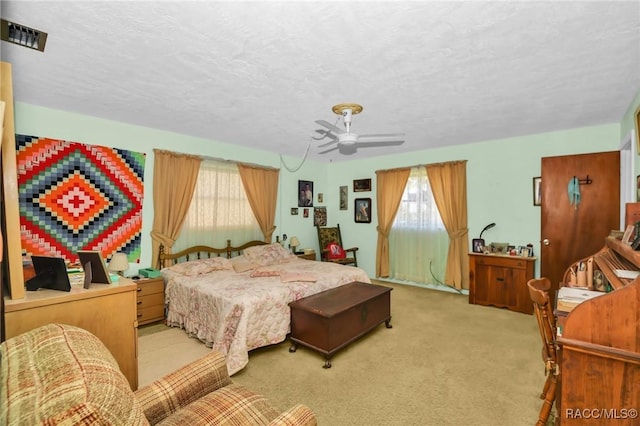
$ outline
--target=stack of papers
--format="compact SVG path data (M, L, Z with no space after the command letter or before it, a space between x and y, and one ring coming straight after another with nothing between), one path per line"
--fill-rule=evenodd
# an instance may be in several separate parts
M605 292L593 291L585 289L572 287L560 287L557 298L556 305L557 310L565 312L570 312L579 304L587 300L606 294Z
M630 270L614 269L614 271L615 275L619 278L629 279L633 279L632 280L636 278L640 275L640 271L634 270Z

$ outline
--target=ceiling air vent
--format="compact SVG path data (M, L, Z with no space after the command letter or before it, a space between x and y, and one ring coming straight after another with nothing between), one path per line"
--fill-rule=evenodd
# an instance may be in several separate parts
M26 47L43 52L44 50L47 37L47 33L18 24L10 22L4 19L0 19L0 39L4 41L17 44Z

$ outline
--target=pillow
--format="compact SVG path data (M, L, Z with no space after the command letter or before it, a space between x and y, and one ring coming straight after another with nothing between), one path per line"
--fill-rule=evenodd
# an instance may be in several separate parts
M202 259L180 263L166 268L166 270L188 276L195 276L205 274L210 272L231 269L231 264L228 259L219 257L211 258Z
M342 259L346 258L346 253L342 247L335 242L334 242L327 244L326 248L327 252L327 258L330 260L338 259Z
M252 263L259 266L267 266L280 263L283 260L291 258L293 255L278 243L273 243L264 245L249 247L243 251L244 256Z
M277 276L281 275L279 270L270 269L266 269L258 268L260 269L255 269L251 272L250 277L254 278L257 277L270 277Z
M284 270L280 272L280 278L282 283L291 282L317 282L317 277L315 274L307 272L287 271Z
M240 273L250 270L254 269L256 266L243 255L232 258L231 261L232 265L235 272Z

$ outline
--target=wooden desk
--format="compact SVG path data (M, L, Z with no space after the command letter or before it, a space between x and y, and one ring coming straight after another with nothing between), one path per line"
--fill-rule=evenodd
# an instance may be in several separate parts
M637 415L640 408L640 321L640 279L630 280L618 278L612 270L618 268L632 268L640 270L640 253L612 238L607 238L605 247L593 256L595 267L602 271L615 290L607 294L585 301L572 310L564 319L562 336L558 338L560 374L556 403L560 425L592 424L603 425L638 425L640 421Z
M7 339L45 324L52 323L64 323L84 328L98 337L110 351L118 363L121 370L134 390L138 387L136 297L136 284L127 278L120 278L117 284L92 284L88 290L74 284L70 292L42 289L35 291L26 291L24 299L12 299L5 297L5 313L4 317L5 335Z

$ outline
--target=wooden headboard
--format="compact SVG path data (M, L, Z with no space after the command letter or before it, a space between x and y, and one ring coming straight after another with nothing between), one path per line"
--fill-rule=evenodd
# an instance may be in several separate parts
M219 257L223 256L229 259L235 256L241 255L243 250L250 247L268 244L263 241L251 241L237 247L231 246L231 240L227 240L227 245L223 248L216 248L202 245L190 247L179 252L169 254L165 252L165 248L162 243L159 248L158 263L160 269L182 262L206 258Z

